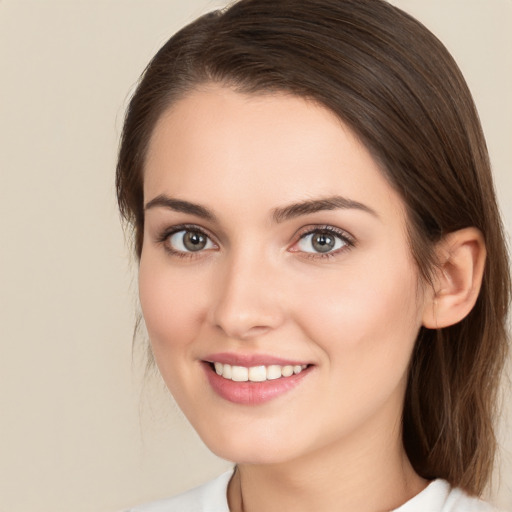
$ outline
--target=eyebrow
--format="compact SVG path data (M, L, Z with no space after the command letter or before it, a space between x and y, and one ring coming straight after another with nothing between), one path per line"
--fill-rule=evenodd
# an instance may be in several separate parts
M377 212L368 206L356 201L338 195L325 198L317 199L296 203L283 207L274 209L272 216L275 222L278 223L304 215L315 213L320 211L340 209L354 209L363 211L372 215L378 218Z
M281 223L287 220L321 211L340 209L356 209L370 214L378 218L379 217L376 211L364 204L341 196L336 195L325 198L315 199L296 203L281 207L275 208L272 212L272 218L275 223ZM190 214L214 222L218 221L215 214L206 207L188 201L172 198L162 194L149 201L145 206L145 211L157 207L163 207L178 212Z
M215 222L217 220L215 215L210 210L203 206L187 201L175 199L162 194L149 201L145 206L145 211L157 207L163 207L178 212L194 215L201 218Z

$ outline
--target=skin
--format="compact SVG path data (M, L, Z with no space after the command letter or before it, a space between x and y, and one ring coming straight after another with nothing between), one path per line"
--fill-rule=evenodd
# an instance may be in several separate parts
M384 511L397 507L425 488L426 482L413 471L402 446L400 423L408 366L416 337L425 317L434 315L432 292L421 285L407 237L404 205L364 146L330 111L304 99L282 94L250 96L211 84L188 94L171 107L158 122L150 143L144 174L144 203L162 195L204 206L216 216L214 220L157 205L147 208L139 277L140 300L156 363L176 401L208 447L219 456L238 463L238 469L228 488L231 511L244 510ZM265 354L306 362L313 366L298 387L268 402L257 406L233 404L218 396L209 385L201 361L210 353ZM295 203L334 196L342 196L367 207L323 210L275 222L273 210ZM208 233L211 240L203 251L175 254L168 251L178 246L166 235L172 227L185 223ZM350 242L328 256L317 254L303 232L329 225L350 235Z

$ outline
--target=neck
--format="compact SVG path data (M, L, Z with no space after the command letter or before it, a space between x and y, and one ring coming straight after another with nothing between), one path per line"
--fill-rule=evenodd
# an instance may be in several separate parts
M371 512L387 511L398 507L423 490L427 482L417 475L407 459L401 440L400 427L391 432L369 435L363 428L351 439L332 444L296 459L282 463L264 464L240 464L229 486L228 495L231 512L252 512L264 510L268 512L280 512L284 510L326 512L342 512L346 511Z

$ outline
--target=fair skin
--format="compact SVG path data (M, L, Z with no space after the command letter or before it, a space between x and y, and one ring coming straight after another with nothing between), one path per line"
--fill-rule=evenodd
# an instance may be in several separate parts
M158 122L150 143L144 173L145 229L139 276L140 299L156 362L170 391L207 446L220 457L237 462L239 469L230 483L228 495L231 511L330 511L351 510L374 512L394 509L422 490L427 484L412 468L402 447L400 422L409 361L419 328L448 325L456 320L452 310L457 302L462 316L478 293L485 254L479 233L469 230L447 241L439 252L442 266L436 291L422 285L409 246L403 202L385 178L370 154L347 127L326 109L304 99L282 94L250 96L211 84L191 92L171 107ZM301 370L296 383L268 399L254 389L267 389L263 384L229 382L227 396L220 390L227 381L214 373L212 354L227 354L232 358L293 361ZM309 207L286 207L305 202Z

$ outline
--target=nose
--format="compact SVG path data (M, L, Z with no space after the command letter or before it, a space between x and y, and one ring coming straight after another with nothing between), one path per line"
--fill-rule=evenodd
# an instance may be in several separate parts
M210 311L210 320L214 327L222 331L229 338L241 340L245 340L261 336L280 326L284 320L282 299L279 288L276 269L262 259L252 255L240 255L235 258L231 258L225 261L217 276L215 298Z

